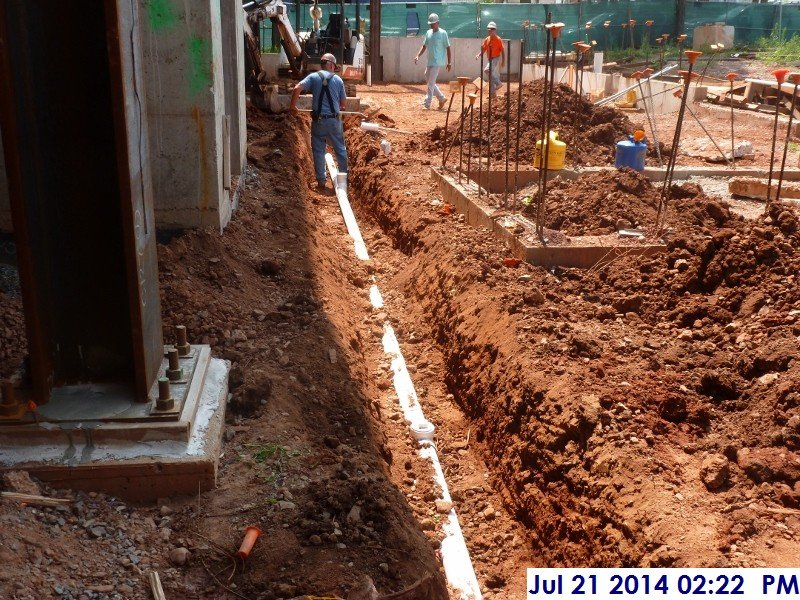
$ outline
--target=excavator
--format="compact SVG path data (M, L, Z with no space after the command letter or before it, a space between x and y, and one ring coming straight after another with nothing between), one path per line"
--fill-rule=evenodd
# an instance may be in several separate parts
M342 67L342 77L346 80L362 80L364 75L364 36L356 29L351 29L344 15L344 3L340 1L340 13L330 13L326 29L320 29L321 10L316 1L309 11L314 22L314 29L309 32L296 34L288 17L288 10L283 0L250 0L242 2L246 16L244 24L246 83L253 104L264 111L275 111L275 103L270 101L275 87L268 84L267 75L261 65L261 51L259 38L260 22L269 18L280 35L281 45L288 59L290 74L299 80L307 71L319 69L319 57L326 52L334 53ZM348 95L355 95L353 85L348 85Z

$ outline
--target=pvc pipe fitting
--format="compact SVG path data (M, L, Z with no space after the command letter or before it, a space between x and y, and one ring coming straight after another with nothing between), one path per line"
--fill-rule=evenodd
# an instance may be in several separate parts
M419 442L432 442L435 434L435 426L428 421L418 421L420 422L412 423L410 428L413 437Z
M244 538L236 555L237 558L244 560L249 556L256 541L262 533L262 531L259 527L253 526L247 526Z
M377 132L381 129L380 128L379 124L375 123L367 122L363 122L359 125L361 129L366 131Z

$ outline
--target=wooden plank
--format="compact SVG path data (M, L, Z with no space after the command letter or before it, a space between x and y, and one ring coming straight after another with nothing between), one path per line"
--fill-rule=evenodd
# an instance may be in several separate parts
M0 499L13 500L29 504L44 506L55 506L66 505L72 502L68 499L52 498L43 496L4 491L0 493Z

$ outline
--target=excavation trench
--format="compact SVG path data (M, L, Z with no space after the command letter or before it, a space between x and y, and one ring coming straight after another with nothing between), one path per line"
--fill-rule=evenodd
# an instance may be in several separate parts
M798 260L797 216L787 207L775 206L768 218L752 222L731 214L727 207L692 189L664 256L624 257L606 269L575 270L504 267L507 250L487 231L465 226L463 218L446 210L428 178L429 165L438 160L415 140L396 142L391 157L378 155L378 139L351 129L348 140L351 157L350 196L360 220L377 224L406 259L389 275L392 287L403 295L406 323L434 344L443 357L443 379L480 443L493 486L501 493L506 509L526 527L534 564L580 566L788 566L798 549L800 478L797 379L797 291L792 283ZM614 201L601 177L584 190Z

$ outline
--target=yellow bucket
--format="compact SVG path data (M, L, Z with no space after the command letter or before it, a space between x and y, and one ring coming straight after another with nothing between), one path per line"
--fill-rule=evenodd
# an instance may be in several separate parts
M547 154L547 168L550 170L559 170L564 168L567 144L557 139L558 135L556 131L549 131L549 142L546 141L544 150ZM534 166L539 168L541 163L540 156L542 152L542 140L536 141L536 153L534 159ZM547 149L549 144L549 152Z

